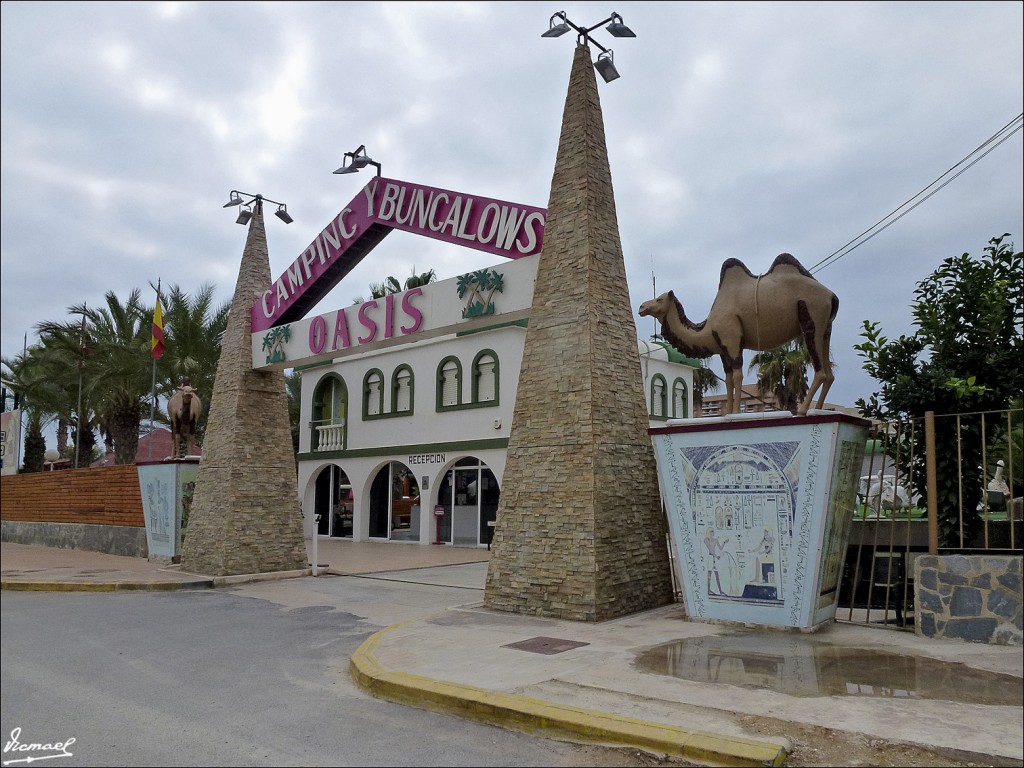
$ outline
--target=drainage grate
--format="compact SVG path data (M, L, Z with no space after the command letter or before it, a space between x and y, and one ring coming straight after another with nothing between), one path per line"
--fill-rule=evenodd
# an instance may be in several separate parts
M530 639L502 646L546 655L552 655L583 646L589 645L589 643L561 639L549 637L536 637Z

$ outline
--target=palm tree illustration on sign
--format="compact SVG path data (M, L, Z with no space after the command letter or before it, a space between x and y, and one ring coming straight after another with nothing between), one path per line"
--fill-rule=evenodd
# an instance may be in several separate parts
M467 302L462 314L463 319L470 319L494 314L495 306L492 302L494 294L503 292L503 276L495 271L487 268L458 276L457 291L459 298L467 298Z
M285 361L287 357L284 346L290 339L290 324L273 328L264 336L262 343L262 349L268 352L266 363L270 364Z

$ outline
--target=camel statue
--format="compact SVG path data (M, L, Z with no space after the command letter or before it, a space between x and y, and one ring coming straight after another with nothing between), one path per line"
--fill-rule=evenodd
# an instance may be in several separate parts
M169 398L167 410L170 420L173 445L172 459L184 458L190 449L196 433L199 419L202 413L202 405L195 389L191 387L189 378L184 378L182 386Z
M744 348L764 352L801 337L805 340L815 375L797 415L806 415L816 391L820 391L816 407L821 409L834 378L829 349L832 326L839 304L837 296L819 282L790 254L783 253L776 258L767 273L755 277L740 260L729 258L722 265L718 292L706 320L696 325L686 318L682 305L672 291L645 302L639 308L639 316L652 316L661 321L663 337L683 354L697 358L720 355L725 373L726 393L726 413L738 413L742 387Z

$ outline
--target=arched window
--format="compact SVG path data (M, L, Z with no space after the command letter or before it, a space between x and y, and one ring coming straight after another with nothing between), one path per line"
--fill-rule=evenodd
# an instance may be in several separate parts
M689 418L688 397L688 391L686 383L683 379L678 378L673 382L672 399L672 412L673 418Z
M656 374L652 377L651 388L650 416L658 418L665 418L667 411L667 400L666 383L664 377L660 374Z
M462 376L461 365L456 357L448 357L441 361L438 367L437 382L437 404L439 410L460 405L461 401L461 382Z
M310 441L310 450L316 451L345 449L347 440L347 432L346 428L348 403L347 388L343 379L335 374L327 374L317 384L313 393L311 414L312 418Z
M413 409L413 373L410 365L401 365L394 372L392 378L392 410L396 413L411 413Z
M498 360L496 354L491 350L482 350L475 358L473 364L473 385L472 402L477 403L498 403Z
M364 416L377 416L383 413L384 378L382 372L378 369L370 369L364 378L363 387L363 410Z

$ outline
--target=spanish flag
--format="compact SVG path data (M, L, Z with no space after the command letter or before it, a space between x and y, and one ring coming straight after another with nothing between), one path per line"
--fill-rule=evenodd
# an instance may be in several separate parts
M153 361L157 360L163 355L165 348L165 344L163 322L163 316L159 290L158 288L152 326L151 353Z

